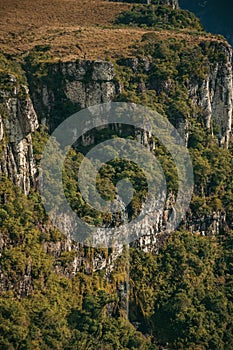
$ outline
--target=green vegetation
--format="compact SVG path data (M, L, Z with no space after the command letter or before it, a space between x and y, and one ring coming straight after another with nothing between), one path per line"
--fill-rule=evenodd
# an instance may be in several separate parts
M49 244L64 242L64 237L49 224L38 194L33 191L27 199L6 179L2 179L0 192L1 204L0 216L1 234L6 243L2 250L1 261L2 280L5 281L5 292L1 293L0 304L0 345L2 349L117 349L155 349L160 345L169 344L169 349L183 349L199 347L205 349L231 349L233 344L232 333L232 253L233 235L230 231L217 237L202 237L181 231L172 235L156 257L131 248L130 253L130 321L139 325L138 331L126 320L119 295L115 291L125 280L125 256L120 256L110 277L104 277L105 270L95 273L87 268L91 263L96 253L106 258L111 251L99 251L84 247L82 251L54 251L54 255L46 253L45 247ZM227 211L228 217L232 220L232 182L231 178L232 158L230 151L217 147L212 139L207 142L204 131L193 129L195 143L190 145L190 151L193 157L196 186L191 208L196 217L208 216L214 211ZM75 179L79 162L83 156L72 150L67 158L66 167L71 170L63 175L68 198L73 199L78 193L75 187ZM101 168L100 177L108 177L110 188L117 173L114 167L118 167L119 175L122 171L122 163L113 162ZM38 161L47 137L45 131L35 132L33 139L34 150ZM72 264L77 254L84 254L87 263L72 278ZM107 195L110 190L105 188L102 195ZM141 334L149 332L150 337L146 338Z
M145 45L138 54L138 58L130 59L130 58L118 60L116 65L117 77L124 89L116 98L117 101L126 101L138 103L148 106L167 117L178 130L186 124L189 135L188 145L194 166L195 192L191 205L192 211L197 218L207 217L214 212L222 213L227 212L227 222L231 227L233 217L232 212L233 184L232 173L233 161L232 150L227 150L219 147L217 138L218 134L213 125L214 138L206 128L203 116L203 110L194 105L188 96L188 91L190 84L203 81L210 72L214 62L224 62L222 55L222 45L214 42L202 41L191 46L184 40L173 39L159 40L156 34L152 32L144 36ZM177 188L177 174L172 160L164 147L155 139L155 154L164 169L169 190L175 192ZM150 67L149 71L144 70L146 65Z
M10 180L1 175L0 192L0 262L1 282L0 303L0 349L39 350L62 349L99 350L155 350L160 347L175 350L231 350L233 346L233 286L233 234L232 230L233 214L233 152L231 143L229 150L218 146L216 125L212 125L214 136L205 126L203 111L194 104L189 97L190 84L202 83L217 61L220 65L225 62L222 42L203 40L197 38L202 28L198 20L188 12L157 5L159 1L153 1L156 5L135 7L118 18L118 24L150 27L151 31L143 35L140 45L131 49L137 49L137 57L117 59L114 63L116 72L115 81L122 89L114 100L133 102L148 106L168 117L175 127L182 129L185 123L189 134L188 145L194 168L195 188L187 219L194 224L205 225L207 236L194 235L185 230L185 224L167 239L157 255L143 252L135 248L124 249L122 255L115 261L113 270L94 271L94 259L108 259L113 249L96 249L72 243L53 227L46 214L37 191L33 189L27 198L21 192ZM79 105L70 103L61 87L64 82L61 72L54 70L54 59L48 55L49 45L38 45L26 56L24 66L30 87L36 95L45 84L54 94L57 105L50 101L51 110L41 104L39 118L48 117L50 130L68 116L80 109ZM97 188L104 199L113 199L116 194L116 183L125 177L131 181L135 190L132 202L127 207L128 218L133 219L139 213L148 191L144 173L132 162L127 162L116 158L101 167L97 180ZM78 215L92 225L99 226L113 224L113 216L102 214L84 202L78 186L78 170L84 156L91 148L78 143L76 149L71 149L66 158L63 171L64 191L69 202ZM171 156L163 145L153 136L154 148L153 152L163 167L169 192L176 194L178 185L176 168ZM0 88L11 92L13 84L9 83L9 74L13 74L19 83L26 83L25 75L20 65L1 55ZM39 164L48 136L47 128L41 126L32 136L35 161ZM130 255L130 297L129 320L126 320L125 297L121 292L126 280L128 255ZM184 37L167 36L162 39L154 29L175 29L181 34L184 27L194 34L190 43ZM227 219L216 238L206 226L214 214ZM95 144L116 136L116 132L108 128L93 132ZM120 136L131 139L135 137L134 129L123 128ZM121 225L120 213L114 217L114 225ZM59 204L61 199L59 195L51 200ZM56 166L58 159L50 159L52 165ZM85 84L91 78L87 74Z
M231 349L233 344L232 331L232 253L232 232L225 237L200 237L184 232L180 232L171 236L158 255L154 257L136 250L131 255L132 267L131 273L132 285L131 301L132 319L141 319L140 329L146 331L149 327L160 344L169 344L169 349Z
M14 89L16 78L17 80L17 84L18 84L22 83L26 85L27 81L23 70L21 65L17 62L8 57L0 52L0 89L2 90L6 90L10 92L12 92ZM1 99L0 102L1 104Z
M21 194L19 189L13 186L10 180L2 178L0 188L0 196L1 204L0 217L1 233L6 245L2 250L1 258L1 278L4 282L5 292L1 293L0 300L0 349L114 349L156 349L151 343L126 320L124 314L120 313L113 318L108 316L119 308L119 300L114 282L110 283L98 273L85 274L85 266L81 267L73 278L67 276L67 267L80 252L59 252L57 257L47 254L44 247L52 242L57 243L64 241L64 237L49 224L37 194L32 192L29 198ZM87 248L86 255L90 265L93 258L94 250L90 253ZM118 276L120 270L116 269L111 280L119 280L114 275ZM120 266L122 276L121 280L125 278L124 267ZM55 265L61 273L55 274L54 269Z
M147 184L144 172L134 163L116 158L109 162L103 165L98 174L96 185L98 191L105 200L113 200L116 195L116 184L123 179L128 179L131 183L135 191L132 200L128 206L127 209L129 220L131 220L140 213L141 207L147 196ZM96 210L84 201L78 187L78 174L79 166L83 158L83 154L72 150L68 156L64 168L64 173L63 178L66 196L71 206L77 213L82 218L92 224L98 226L113 224L112 220L113 220L112 214L101 213L97 210ZM119 211L118 218L114 216L114 224L119 226L121 222L120 213ZM89 188L90 193L93 188ZM96 206L94 202L92 206Z
M46 253L43 247L50 242L58 242L64 240L48 223L38 196L33 192L28 199L6 179L1 182L0 198L2 204L0 214L2 236L8 244L2 249L1 262L1 271L6 291L0 296L0 345L2 349L129 349L156 349L156 345L168 343L170 349L183 349L199 347L206 349L231 349L233 344L232 333L232 266L233 232L217 237L203 237L184 232L177 232L170 237L158 255L154 256L130 248L130 282L131 286L130 299L130 321L140 323L138 332L125 318L116 289L117 285L125 280L125 256L120 257L110 278L103 277L102 271L86 274L82 267L75 277L69 278L66 268L73 260L74 256L59 252L57 257ZM95 252L87 249L86 258L93 259ZM150 337L146 339L140 332L147 333L150 329ZM54 266L60 270L59 274L54 273ZM17 297L21 290L21 299Z
M35 77L42 79L42 78L47 76L48 75L50 63L54 62L54 58L50 56L48 52L51 46L47 45L36 45L34 49L30 51L30 52L27 57L26 55L25 62L25 72L30 71L31 74Z
M157 6L153 5L148 6L144 5L138 5L133 7L130 11L125 11L117 18L116 23L118 24L131 25L146 26L155 28L168 29L176 29L189 28L193 30L199 31L203 31L203 28L200 22L191 12L184 10L175 10L169 6L161 5Z

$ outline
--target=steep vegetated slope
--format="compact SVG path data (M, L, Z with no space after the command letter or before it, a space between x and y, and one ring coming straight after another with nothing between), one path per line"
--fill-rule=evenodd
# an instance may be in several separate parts
M54 0L49 2L40 0L32 2L11 0L0 4L3 20L1 24L0 89L0 220L1 224L0 235L1 262L0 271L0 348L8 349L232 349L232 255L233 189L232 172L233 160L231 134L232 110L232 49L223 37L207 34L198 20L188 12L178 9L177 1L153 1L149 6L143 1L127 2ZM73 113L88 106L110 101L122 101L138 103L152 108L168 118L183 136L193 161L195 182L194 192L189 210L179 230L168 237L163 229L172 211L178 184L175 164L163 145L146 134L140 134L141 142L157 156L165 172L169 193L164 210L154 228L132 244L130 250L96 249L81 245L55 230L45 212L38 191L38 169L43 149L51 131L62 121ZM119 130L107 128L88 134L67 156L63 177L66 196L79 216L93 225L121 224L120 218L102 216L82 200L77 184L78 169L84 155L94 144L118 135L131 138L136 138L136 130L119 126ZM145 178L136 166L118 160L114 160L102 168L96 184L104 198L114 198L116 183L124 173L131 179L136 192L126 212L130 220L139 214L147 193ZM130 281L129 312L127 316L127 274L128 258L130 262Z

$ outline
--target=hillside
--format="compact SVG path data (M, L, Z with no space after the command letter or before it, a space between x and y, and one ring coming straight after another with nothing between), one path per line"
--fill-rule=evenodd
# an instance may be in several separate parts
M176 0L152 0L150 6L143 0L106 1L102 0L19 0L0 1L0 186L0 350L231 350L233 346L233 258L233 159L232 126L233 96L232 48L222 36L207 33L194 14L178 8ZM97 152L97 169L83 166L84 161L91 165L91 152ZM76 112L78 124L67 125L68 118ZM107 205L101 210L99 197ZM88 120L83 117L88 107ZM51 135L60 125L59 133ZM114 232L113 241L108 233ZM70 142L73 146L67 151Z
M33 2L29 0L15 1L17 0L10 0L6 2L0 1L0 12L2 20L0 24L0 47L2 51L18 57L24 56L37 45L49 45L51 55L63 60L79 59L102 59L122 56L122 52L126 55L132 55L141 44L142 35L150 31L146 28L124 27L114 26L113 23L117 17L122 12L132 8L133 4L96 0L97 1L79 0L55 0L49 1L39 0ZM164 31L158 30L158 37L178 37L192 42L204 39L218 40L210 34L203 34L203 36L192 37L192 28L189 28L190 36L185 29L180 32Z

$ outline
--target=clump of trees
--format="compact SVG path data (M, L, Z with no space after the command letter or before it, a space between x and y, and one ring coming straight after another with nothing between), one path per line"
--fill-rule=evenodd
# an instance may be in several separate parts
M233 233L229 232L228 236L210 237L203 237L184 232L177 232L170 237L158 255L154 257L139 251L133 251L131 257L131 272L132 286L131 293L132 313L131 317L141 321L140 329L145 331L149 328L160 345L169 344L168 349L231 349L233 344L232 329L233 325L231 312L232 308L232 255Z
M131 10L123 12L116 20L116 24L132 25L153 27L157 28L170 29L174 28L178 29L187 28L198 31L203 31L203 28L200 22L191 12L184 10L174 10L171 6L161 5L152 5L148 6L142 5L135 5Z

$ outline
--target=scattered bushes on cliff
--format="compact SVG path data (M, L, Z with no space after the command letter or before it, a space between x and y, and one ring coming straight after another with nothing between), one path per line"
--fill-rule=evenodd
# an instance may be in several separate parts
M211 71L214 61L224 63L222 56L222 43L204 41L190 45L186 41L173 38L168 38L162 41L154 32L144 34L143 39L144 45L138 53L138 57L118 60L116 65L117 77L122 87L122 92L116 97L116 101L128 101L148 106L167 116L174 126L180 130L185 129L189 133L188 146L193 159L195 182L195 199L191 205L196 217L207 217L214 212L227 212L227 223L232 228L233 216L232 202L233 190L232 186L233 180L232 175L233 159L231 150L219 148L217 136L214 138L206 127L203 116L203 110L195 106L190 99L188 90L191 84L201 84ZM165 156L162 149L156 144L155 154L160 160L165 172L169 190L176 191L176 177L174 164Z
M68 252L65 254L58 250L56 258L45 251L46 242L50 244L64 241L64 237L58 233L55 239L54 229L50 226L38 197L36 193L32 193L28 199L9 180L2 178L0 186L0 225L1 243L4 242L1 252L1 285L5 288L0 294L0 349L7 349L94 349L126 349L157 350L156 346L139 332L125 319L124 310L120 310L119 299L117 295L115 281L111 283L100 274L92 272L86 275L81 270L71 279L67 268L79 252L73 250L68 258ZM60 275L54 272L54 266L60 270ZM114 281L114 273L118 273L117 268L110 279ZM124 271L124 267L119 263L120 269Z
M214 350L231 349L233 344L232 331L233 326L231 312L233 307L232 294L233 260L232 256L233 242L233 232L217 237L203 237L185 232L177 232L170 237L157 256L153 256L132 248L130 250L130 320L138 324L138 331L124 318L115 286L123 270L123 277L119 279L124 281L125 257L119 258L109 279L103 278L103 272L86 274L81 271L71 278L54 273L54 266L58 267L61 262L62 254L57 257L44 253L43 244L51 239L48 228L46 233L42 223L47 219L35 207L35 199L27 199L15 188L11 186L10 181L3 179L0 189L0 196L2 205L0 215L2 236L7 244L2 250L1 261L1 275L5 288L0 297L0 345L1 349L74 349L107 349L156 350L158 346L168 346L173 349L185 349L197 347ZM140 333L151 333L147 338ZM22 290L20 299L17 290ZM62 240L61 236L57 242Z
M25 75L21 66L19 63L11 59L10 59L0 52L0 90L4 90L13 91L14 89L16 79L18 84L22 83L26 85L27 84ZM0 102L1 104L1 100L0 98Z

